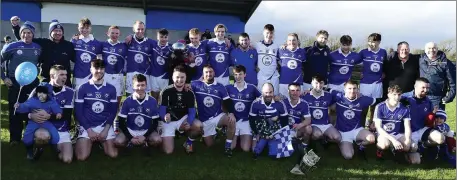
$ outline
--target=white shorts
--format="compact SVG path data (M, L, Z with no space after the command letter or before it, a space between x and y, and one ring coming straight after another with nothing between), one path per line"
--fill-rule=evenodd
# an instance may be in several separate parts
M274 89L274 95L278 95L280 94L279 85L279 77L272 77L270 80L266 79L270 77L262 77L258 76L258 83L257 87L260 92L261 92L263 84L267 83L267 82L272 84Z
M159 92L165 89L169 84L169 79L165 79L161 78L164 76L157 77L153 76L149 76L149 80L150 80L148 84L150 87L151 91L155 92Z
M382 98L383 94L383 90L382 83L374 83L372 84L360 84L360 93L363 95L374 98Z
M124 92L124 76L121 74L105 74L104 78L106 81L108 83L112 85L116 88L116 93L118 97L123 96Z
M347 132L343 132L339 131L341 135L342 139L341 142L345 141L347 142L354 143L352 142L356 141L357 136L361 130L365 129L361 127L357 128L359 129L355 129Z
M325 131L329 128L334 126L331 124L323 125L311 124L311 126L316 127L323 133L325 133Z
M340 92L344 92L344 83L339 85L332 84L328 84L328 87L333 90L339 91Z
M249 121L243 121L239 120L241 121L236 122L236 125L235 136L246 135L252 135L251 131L251 127L250 126Z
M279 84L279 94L284 96L288 98L289 98L288 86L290 85L286 84ZM302 91L304 90L304 86L303 85L301 86L300 87Z
M214 135L217 133L216 130L216 128L219 122L224 114L225 113L222 113L218 115L203 122L203 137L206 137Z
M393 135L393 136L396 140L400 140L400 138L404 136L404 134L400 134L400 133L396 135ZM380 136L379 133L376 133L376 137L379 137Z
M173 121L168 123L161 121L159 123L158 128L157 128L162 138L163 137L173 137L175 136L175 132L178 131L181 126L183 122L187 120L187 115L186 115L181 118L181 119L177 121Z
M65 143L70 143L72 142L71 139L70 133L68 131L64 132L62 132L58 131L59 136L59 140L58 144Z
M421 142L422 141L421 139L426 130L430 129L428 128L430 127L425 127L416 131L412 132L411 136L411 140L417 143Z
M143 136L148 130L149 129L143 130L133 130L129 128L127 128L127 129L132 136L132 137ZM148 138L147 136L146 138Z
M143 73L135 72L130 72L132 73L127 73L126 78L126 84L125 89L127 93L132 94L133 92L133 76L137 74L141 74ZM150 86L149 84L151 83L149 75L143 74L146 77L147 81L147 85L148 83L146 91L148 94L151 90L150 91Z
M74 88L76 91L78 87L85 83L89 81L89 77L91 76L89 76L85 78L74 78L74 84L73 82L74 86Z
M217 82L225 86L230 84L229 77L215 77L216 82Z
M78 138L84 138L89 139L87 132L82 126L79 126L79 134ZM113 126L110 126L110 129L108 130L108 134L106 138L106 140L114 139L116 136L114 132ZM92 126L92 130L97 133L99 133L105 128L100 125L101 126L93 127Z

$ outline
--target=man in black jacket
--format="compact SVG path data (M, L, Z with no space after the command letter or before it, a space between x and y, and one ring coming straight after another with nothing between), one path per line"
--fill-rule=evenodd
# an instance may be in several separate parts
M397 47L397 51L392 54L392 55L388 57L388 60L385 65L386 70L383 85L384 92L383 99L387 99L387 88L391 85L395 84L399 86L403 92L409 92L413 90L415 81L420 76L419 69L419 55L410 54L409 44L405 41L403 41L398 43Z
M436 43L430 42L425 45L425 53L421 54L419 61L420 76L426 78L430 81L430 89L427 97L431 100L434 107L438 107L443 110L445 109L445 104L452 102L455 97L456 93L456 65L447 59L445 53L441 51L438 51Z
M32 42L39 44L42 48L42 53L38 62L41 63L41 75L44 79L41 81L45 82L49 82L50 78L49 73L52 66L57 64L64 66L67 71L67 77L66 86L72 87L70 79L71 79L71 73L70 61L74 62L75 54L74 47L72 43L64 39L64 29L62 25L56 20L52 20L49 27L49 38L34 38ZM13 31L17 39L20 40L20 36L17 36L20 28L19 24L12 21L12 25Z

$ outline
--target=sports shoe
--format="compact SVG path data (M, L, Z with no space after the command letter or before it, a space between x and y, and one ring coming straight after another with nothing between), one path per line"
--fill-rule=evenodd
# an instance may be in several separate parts
M359 149L357 154L358 154L359 157L366 161L368 160L366 156L365 150Z
M383 153L384 155L384 151L379 149L377 149L376 154L377 161L378 160L384 160Z
M35 148L34 152L33 157L34 160L38 160L41 156L43 153L44 149L42 148Z
M230 148L225 148L225 150L224 154L228 156L226 157L230 157L228 158L232 157L232 149Z
M11 141L10 140L9 145L13 147L19 144L19 141Z
M327 150L329 148L329 144L330 145L326 139L326 137L325 137L321 139L320 142L322 146L324 149L325 150Z
M297 163L291 171L289 172L296 175L305 175L300 169L300 167Z
M32 148L31 150L27 150L27 153L26 158L31 161L34 160L34 151Z
M185 150L186 153L189 154L193 153L193 145L191 144L186 143L188 142L184 142L183 146Z
M146 156L152 156L151 148L149 146L147 142L145 142L142 146L142 148Z
M259 155L260 154L254 153L253 154L253 159L256 160L258 159Z

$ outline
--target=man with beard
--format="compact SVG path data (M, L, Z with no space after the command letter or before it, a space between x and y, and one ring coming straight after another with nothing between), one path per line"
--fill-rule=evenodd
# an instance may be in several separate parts
M311 83L313 76L317 75L321 75L326 85L327 84L328 68L331 62L330 52L330 48L326 44L328 40L329 34L326 30L319 30L316 35L316 40L312 46L305 48L306 56L306 61L303 66L304 68L304 90L308 90L312 88Z
M186 141L183 145L187 153L192 153L193 151L192 144L199 132L202 126L201 122L195 120L196 113L195 104L195 98L194 93L190 90L185 90L184 87L187 76L183 66L176 66L172 74L173 84L170 85L161 92L159 97L161 99L159 111L160 118L163 120L159 122L159 130L163 143L163 149L166 154L171 154L174 149L174 139L176 131L182 132L186 132L188 136Z
M203 69L203 79L201 80L191 82L191 87L195 94L197 102L198 112L199 117L202 124L203 130L203 137L204 141L207 146L212 146L214 143L214 135L216 135L216 127L220 127L223 126L227 127L227 137L225 145L225 153L228 157L232 157L232 151L231 146L233 138L235 133L236 127L236 119L233 113L234 112L233 103L228 94L224 86L216 81L214 75L215 73L213 67L210 65L205 65ZM221 108L223 107L229 111L224 113ZM199 121L195 120L197 125Z
M118 115L119 126L122 131L117 136L115 140L115 144L120 147L143 146L149 155L150 151L149 146L157 146L161 144L161 139L156 130L158 125L159 117L157 106L157 101L150 95L146 94L145 90L147 87L147 77L141 74L137 74L133 76L133 85L134 93L125 100Z
M32 41L38 44L42 47L42 53L39 60L41 64L41 75L43 78L42 82L50 82L50 68L56 64L61 65L66 69L67 73L67 77L66 86L72 87L71 76L72 69L71 71L70 61L75 63L75 56L76 58L74 47L72 43L64 39L64 29L62 25L57 21L59 20L53 19L49 26L49 38L33 38ZM20 27L17 21L11 21L13 28L14 34L19 41L21 38L19 34Z
M92 78L78 87L75 102L75 113L76 119L79 123L79 132L78 139L76 143L75 151L76 158L80 161L84 161L89 157L93 143L98 141L98 142L102 143L105 154L113 158L117 157L118 152L114 145L115 133L112 126L117 112L117 96L115 87L104 80L105 69L104 60L96 59L91 61L91 66L90 70Z
M409 107L411 114L411 129L412 133L411 138L414 143L418 144L418 152L410 153L408 154L410 163L413 164L420 164L421 160L420 152L421 154L425 148L429 148L434 147L443 143L445 139L442 133L431 128L426 126L426 119L434 110L433 104L431 100L427 97L430 87L430 82L425 78L421 77L415 81L414 90L411 92L403 94L402 103Z

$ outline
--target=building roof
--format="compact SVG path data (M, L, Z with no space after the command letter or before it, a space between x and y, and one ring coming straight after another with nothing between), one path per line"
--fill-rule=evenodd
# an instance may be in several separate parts
M127 0L129 1L121 0L37 0L33 2L43 3L41 2L65 3L78 4L95 5L108 6L123 7L140 8L144 9L144 12L146 16L147 10L166 10L187 11L205 13L225 14L238 16L242 21L246 23L259 5L262 0Z

